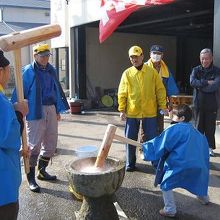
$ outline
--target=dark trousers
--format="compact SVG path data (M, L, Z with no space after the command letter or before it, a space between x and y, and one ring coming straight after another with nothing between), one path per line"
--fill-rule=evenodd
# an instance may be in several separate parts
M215 133L216 127L217 109L216 111L204 110L199 110L201 111L195 110L195 116L194 114L195 120L195 125L196 127L201 133L205 135L208 141L209 147L213 149L215 149L216 148L215 143Z
M142 121L142 126L144 133L144 141L150 140L150 139L154 138L157 134L157 118L155 117L151 118L145 118L141 119L133 118L127 118L126 122L125 131L125 136L131 139L136 140L138 139L138 135L140 126L140 122ZM126 147L126 168L134 168L136 163L136 147L127 144Z
M10 203L6 205L0 206L0 220L17 220L18 213L19 207L19 203L17 202L13 203Z
M164 130L164 115L159 113L157 115L157 135L161 134ZM146 141L146 136L145 138L143 127L142 129L143 125L141 128L141 137L140 142L143 143Z
M164 115L159 113L158 112L157 119L157 124L158 134L161 134L163 132L164 128Z

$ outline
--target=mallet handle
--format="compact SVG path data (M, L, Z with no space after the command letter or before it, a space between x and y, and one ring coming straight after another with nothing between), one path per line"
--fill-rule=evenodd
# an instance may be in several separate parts
M129 144L137 147L142 148L142 144L138 142L128 138L115 134L114 137L114 139L126 144Z
M51 25L46 25L26 30L19 32L14 32L10 34L6 35L0 37L0 47L4 52L9 51L17 49L46 40L59 36L61 33L61 29L60 25L56 24L49 24Z
M24 100L23 85L21 70L21 49L17 49L12 52L14 52L15 64L15 80L16 86L17 98L19 102ZM23 150L28 151L27 139L26 128L26 121L24 116L23 120L24 124L24 128L22 134L22 149L25 149ZM29 160L30 159L24 156L23 158L24 160L25 173L28 174L30 171Z

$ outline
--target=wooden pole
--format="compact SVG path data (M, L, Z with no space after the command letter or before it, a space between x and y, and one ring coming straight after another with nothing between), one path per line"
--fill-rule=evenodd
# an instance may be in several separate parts
M14 52L15 64L15 79L17 96L17 100L20 102L24 100L23 84L21 70L21 49L17 49L12 52ZM22 134L22 148L24 151L28 151L27 141L26 126L26 121L24 116L23 120L24 124L24 128ZM24 161L25 173L27 174L30 172L29 159L28 157L23 156Z
M95 163L95 167L103 167L106 158L107 158L109 150L113 141L113 139L117 140L123 143L132 145L136 147L142 148L142 144L138 142L128 138L115 134L117 128L115 125L109 124L108 124L103 140Z

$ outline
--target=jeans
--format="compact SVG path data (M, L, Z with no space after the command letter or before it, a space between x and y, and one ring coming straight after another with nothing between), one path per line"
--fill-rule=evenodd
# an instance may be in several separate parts
M157 135L157 118L155 117L151 118L145 118L141 119L133 118L127 118L126 122L125 131L125 136L136 141L138 139L138 135L140 126L140 122L142 119L142 125L144 132L145 140L149 140L153 138ZM135 168L136 160L136 147L128 144L126 146L126 168Z
M164 203L164 211L167 213L172 214L176 214L176 206L174 198L173 191L171 190L167 191L162 191Z

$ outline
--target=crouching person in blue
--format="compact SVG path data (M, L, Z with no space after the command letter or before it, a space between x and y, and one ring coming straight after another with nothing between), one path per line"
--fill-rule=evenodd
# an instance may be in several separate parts
M4 94L4 89L6 86L10 77L10 72L9 61L5 57L2 51L0 49L0 125L1 129L0 134L0 220L16 220L17 218L19 206L18 200L19 192L19 188L21 183L20 152L19 152L21 145L20 139L20 135L23 129L23 118L28 112L28 107L26 102L15 103L14 107ZM26 155L27 157L28 153L28 151Z
M23 70L24 97L28 100L29 108L29 112L26 118L27 122L27 127L28 145L30 149L30 172L27 176L30 190L34 192L40 192L40 188L35 179L35 169L38 161L38 170L37 179L48 181L53 181L57 179L56 175L50 175L46 170L50 160L53 156L57 147L58 129L58 122L61 117L60 113L66 111L69 107L67 100L59 82L55 68L48 62L51 54L48 44L39 44L33 47L33 51L34 59L33 63L26 65ZM16 94L14 91L12 101L16 101Z
M191 123L189 123L192 117L192 109L187 105L184 104L179 106L173 110L173 120L171 125L161 133L161 135L143 144L144 160L154 161L155 160L160 160L157 169L155 180L155 186L159 184L162 191L164 203L164 208L159 211L162 216L175 217L177 211L172 190L176 188L182 188L187 190L197 196L198 200L203 204L208 204L209 201L208 194L209 166L209 152L208 143L206 137L193 127Z

